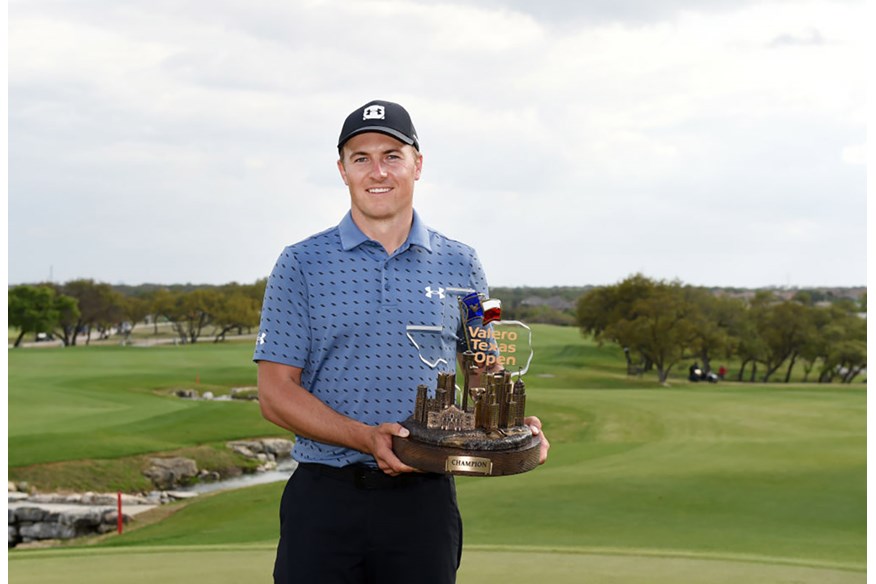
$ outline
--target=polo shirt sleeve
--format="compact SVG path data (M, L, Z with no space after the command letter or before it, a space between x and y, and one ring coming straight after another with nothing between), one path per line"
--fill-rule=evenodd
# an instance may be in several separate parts
M476 291L489 297L489 291L486 276L482 265L476 252L472 251L471 262L471 274L470 287Z
M309 321L309 307L306 278L292 248L288 246L280 255L267 281L253 361L264 360L302 368L307 364L311 341Z

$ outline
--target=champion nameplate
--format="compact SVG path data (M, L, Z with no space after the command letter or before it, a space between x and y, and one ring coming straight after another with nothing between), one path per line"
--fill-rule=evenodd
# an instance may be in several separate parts
M492 461L487 458L468 456L461 456L456 455L447 457L444 471L448 472L476 474L488 475L492 474Z

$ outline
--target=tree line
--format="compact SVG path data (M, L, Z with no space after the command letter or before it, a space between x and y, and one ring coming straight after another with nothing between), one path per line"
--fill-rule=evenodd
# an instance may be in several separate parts
M788 383L796 366L803 367L803 381L829 382L837 380L848 384L866 368L866 319L858 315L866 309L866 293L860 303L850 300L838 300L823 307L808 292L799 292L791 299L779 299L771 291L759 290L749 299L718 295L707 289L684 285L679 282L656 281L637 274L615 285L595 287L577 301L576 322L582 333L593 336L600 342L612 342L624 348L631 371L656 370L660 382L665 383L673 367L682 362L697 360L707 372L717 359L735 359L741 364L735 378L740 381L769 381L779 374Z
M226 334L235 329L241 332L258 326L266 278L251 284L232 283L219 286L122 287L123 292L107 283L96 282L91 279L78 279L61 284L49 283L11 287L8 296L9 325L20 329L14 345L18 348L26 335L45 333L60 339L65 346L76 345L83 337L86 345L90 343L93 333L105 339L113 328L128 337L139 323L150 321L157 335L159 321L168 322L181 343L196 343L209 325L215 334L215 341L224 340Z

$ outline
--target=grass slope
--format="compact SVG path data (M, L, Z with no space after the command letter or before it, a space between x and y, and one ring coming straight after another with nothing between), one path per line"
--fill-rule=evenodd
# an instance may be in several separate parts
M248 402L197 402L178 399L168 394L175 388L193 388L225 392L231 387L255 385L256 368L251 362L251 345L227 343L179 346L133 347L81 347L9 350L9 465L13 467L40 463L91 458L114 458L129 455L168 450L242 437L277 434L279 430L262 419L256 404Z

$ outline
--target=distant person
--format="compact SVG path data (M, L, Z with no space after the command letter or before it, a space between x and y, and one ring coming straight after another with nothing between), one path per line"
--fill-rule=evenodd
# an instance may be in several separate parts
M409 435L399 423L412 413L418 384L434 384L434 372L420 361L414 348L405 343L405 324L431 318L440 323L444 305L433 291L450 285L488 293L484 273L474 249L428 228L413 209L414 183L419 179L423 162L418 138L407 110L395 103L374 100L352 112L344 122L338 143L338 170L349 191L351 208L339 225L286 248L279 257L267 283L254 359L258 364L259 404L266 419L297 435L293 456L300 463L286 486L280 506L280 537L274 569L274 583L393 583L448 584L454 582L462 551L462 528L452 476L415 472L392 453L392 437ZM541 421L532 416L525 420L537 435L541 430ZM549 444L542 434L541 463L546 459ZM448 347L444 359L455 362L454 347Z
M723 366L719 367L718 373L718 377L722 380L724 380L727 373L727 371L726 367L722 365Z
M690 366L689 371L689 380L696 382L700 381L703 377L703 373L698 364L695 362Z

